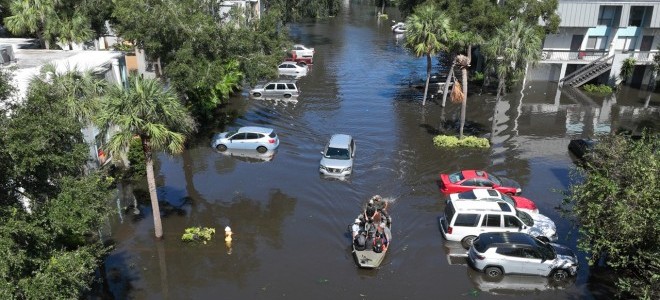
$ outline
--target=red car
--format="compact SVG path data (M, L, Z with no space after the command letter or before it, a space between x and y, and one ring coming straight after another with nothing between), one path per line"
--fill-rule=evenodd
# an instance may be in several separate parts
M510 179L493 175L481 170L465 170L449 174L440 174L440 191L446 194L457 193L479 188L489 188L494 189L504 194L513 195L517 195L521 193L520 185L516 182Z

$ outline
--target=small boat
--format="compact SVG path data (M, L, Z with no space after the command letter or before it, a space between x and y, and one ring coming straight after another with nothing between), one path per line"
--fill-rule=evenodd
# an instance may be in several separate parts
M405 23L401 22L398 22L391 27L393 32L397 34L405 33L406 31Z
M349 232L351 232L353 237L352 248L352 252L359 267L372 269L379 267L383 261L392 240L391 225L391 217L384 217L381 212L376 212L374 217L366 217L365 214L360 214L353 224L349 224ZM367 209L367 215L369 214Z

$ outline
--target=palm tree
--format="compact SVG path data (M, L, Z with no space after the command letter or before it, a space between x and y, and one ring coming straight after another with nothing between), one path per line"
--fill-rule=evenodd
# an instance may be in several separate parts
M467 71L470 66L471 58L471 47L468 47L468 56L462 55L462 54L457 56L454 61L454 65L458 66L461 70L462 74L462 80L461 78L462 86L462 92L461 107L460 122L459 135L459 139L463 139L463 132L466 114L467 90Z
M80 43L91 40L95 37L95 32L91 28L89 19L85 16L79 13L75 13L70 19L58 20L59 34L57 38L61 43L68 45L70 50L73 50L72 43Z
M103 132L113 132L107 147L111 155L126 153L131 141L135 136L140 138L145 160L149 192L152 206L156 237L161 238L163 234L156 188L153 166L153 152L161 150L176 154L183 150L186 135L193 132L196 128L196 124L173 90L164 88L162 84L156 79L146 79L140 76L130 76L128 88L124 89L118 85L114 87L104 99L101 111L97 120Z
M56 16L55 7L56 1L50 0L13 0L10 5L11 16L5 18L4 22L8 30L14 34L19 35L27 33L32 34L36 34L38 39L42 41L47 50L50 46L50 41L53 37L49 26L54 20Z
M503 27L497 29L495 36L484 46L484 53L488 60L497 64L495 68L498 79L498 84L496 101L496 105L500 100L506 89L506 81L515 82L524 76L529 65L534 66L540 60L541 38L538 29L525 23L523 20L516 19L508 23ZM495 120L495 113L493 119L492 130L494 130Z
M431 69L432 65L431 56L436 54L440 51L445 50L451 35L450 21L449 17L437 9L435 5L431 4L426 4L417 8L412 15L407 18L406 23L406 37L405 46L413 51L417 57L426 56L427 60L427 74L423 100L423 105L425 105L431 73Z

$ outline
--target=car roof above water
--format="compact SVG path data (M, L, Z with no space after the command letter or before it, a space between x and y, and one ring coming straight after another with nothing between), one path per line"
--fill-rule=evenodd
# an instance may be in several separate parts
M500 244L518 244L533 245L536 243L533 237L525 233L517 232L487 232L479 235L479 239L478 243L482 245L485 249L491 246L489 245Z
M253 126L245 126L247 127L243 127L239 128L237 132L247 132L258 133L269 134L274 131L272 130L274 129L269 128Z
M515 208L508 203L502 200L498 201L483 201L468 199L458 199L456 200L451 200L449 201L457 212L483 211L498 212L515 212Z
M349 144L352 138L350 135L342 134L334 134L331 138L329 142L328 146L334 148L346 148Z

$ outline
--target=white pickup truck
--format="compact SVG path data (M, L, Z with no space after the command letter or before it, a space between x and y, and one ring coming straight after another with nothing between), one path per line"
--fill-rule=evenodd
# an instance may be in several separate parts
M301 44L294 44L291 52L295 53L297 57L313 57L314 53L315 53L314 48L309 48Z

